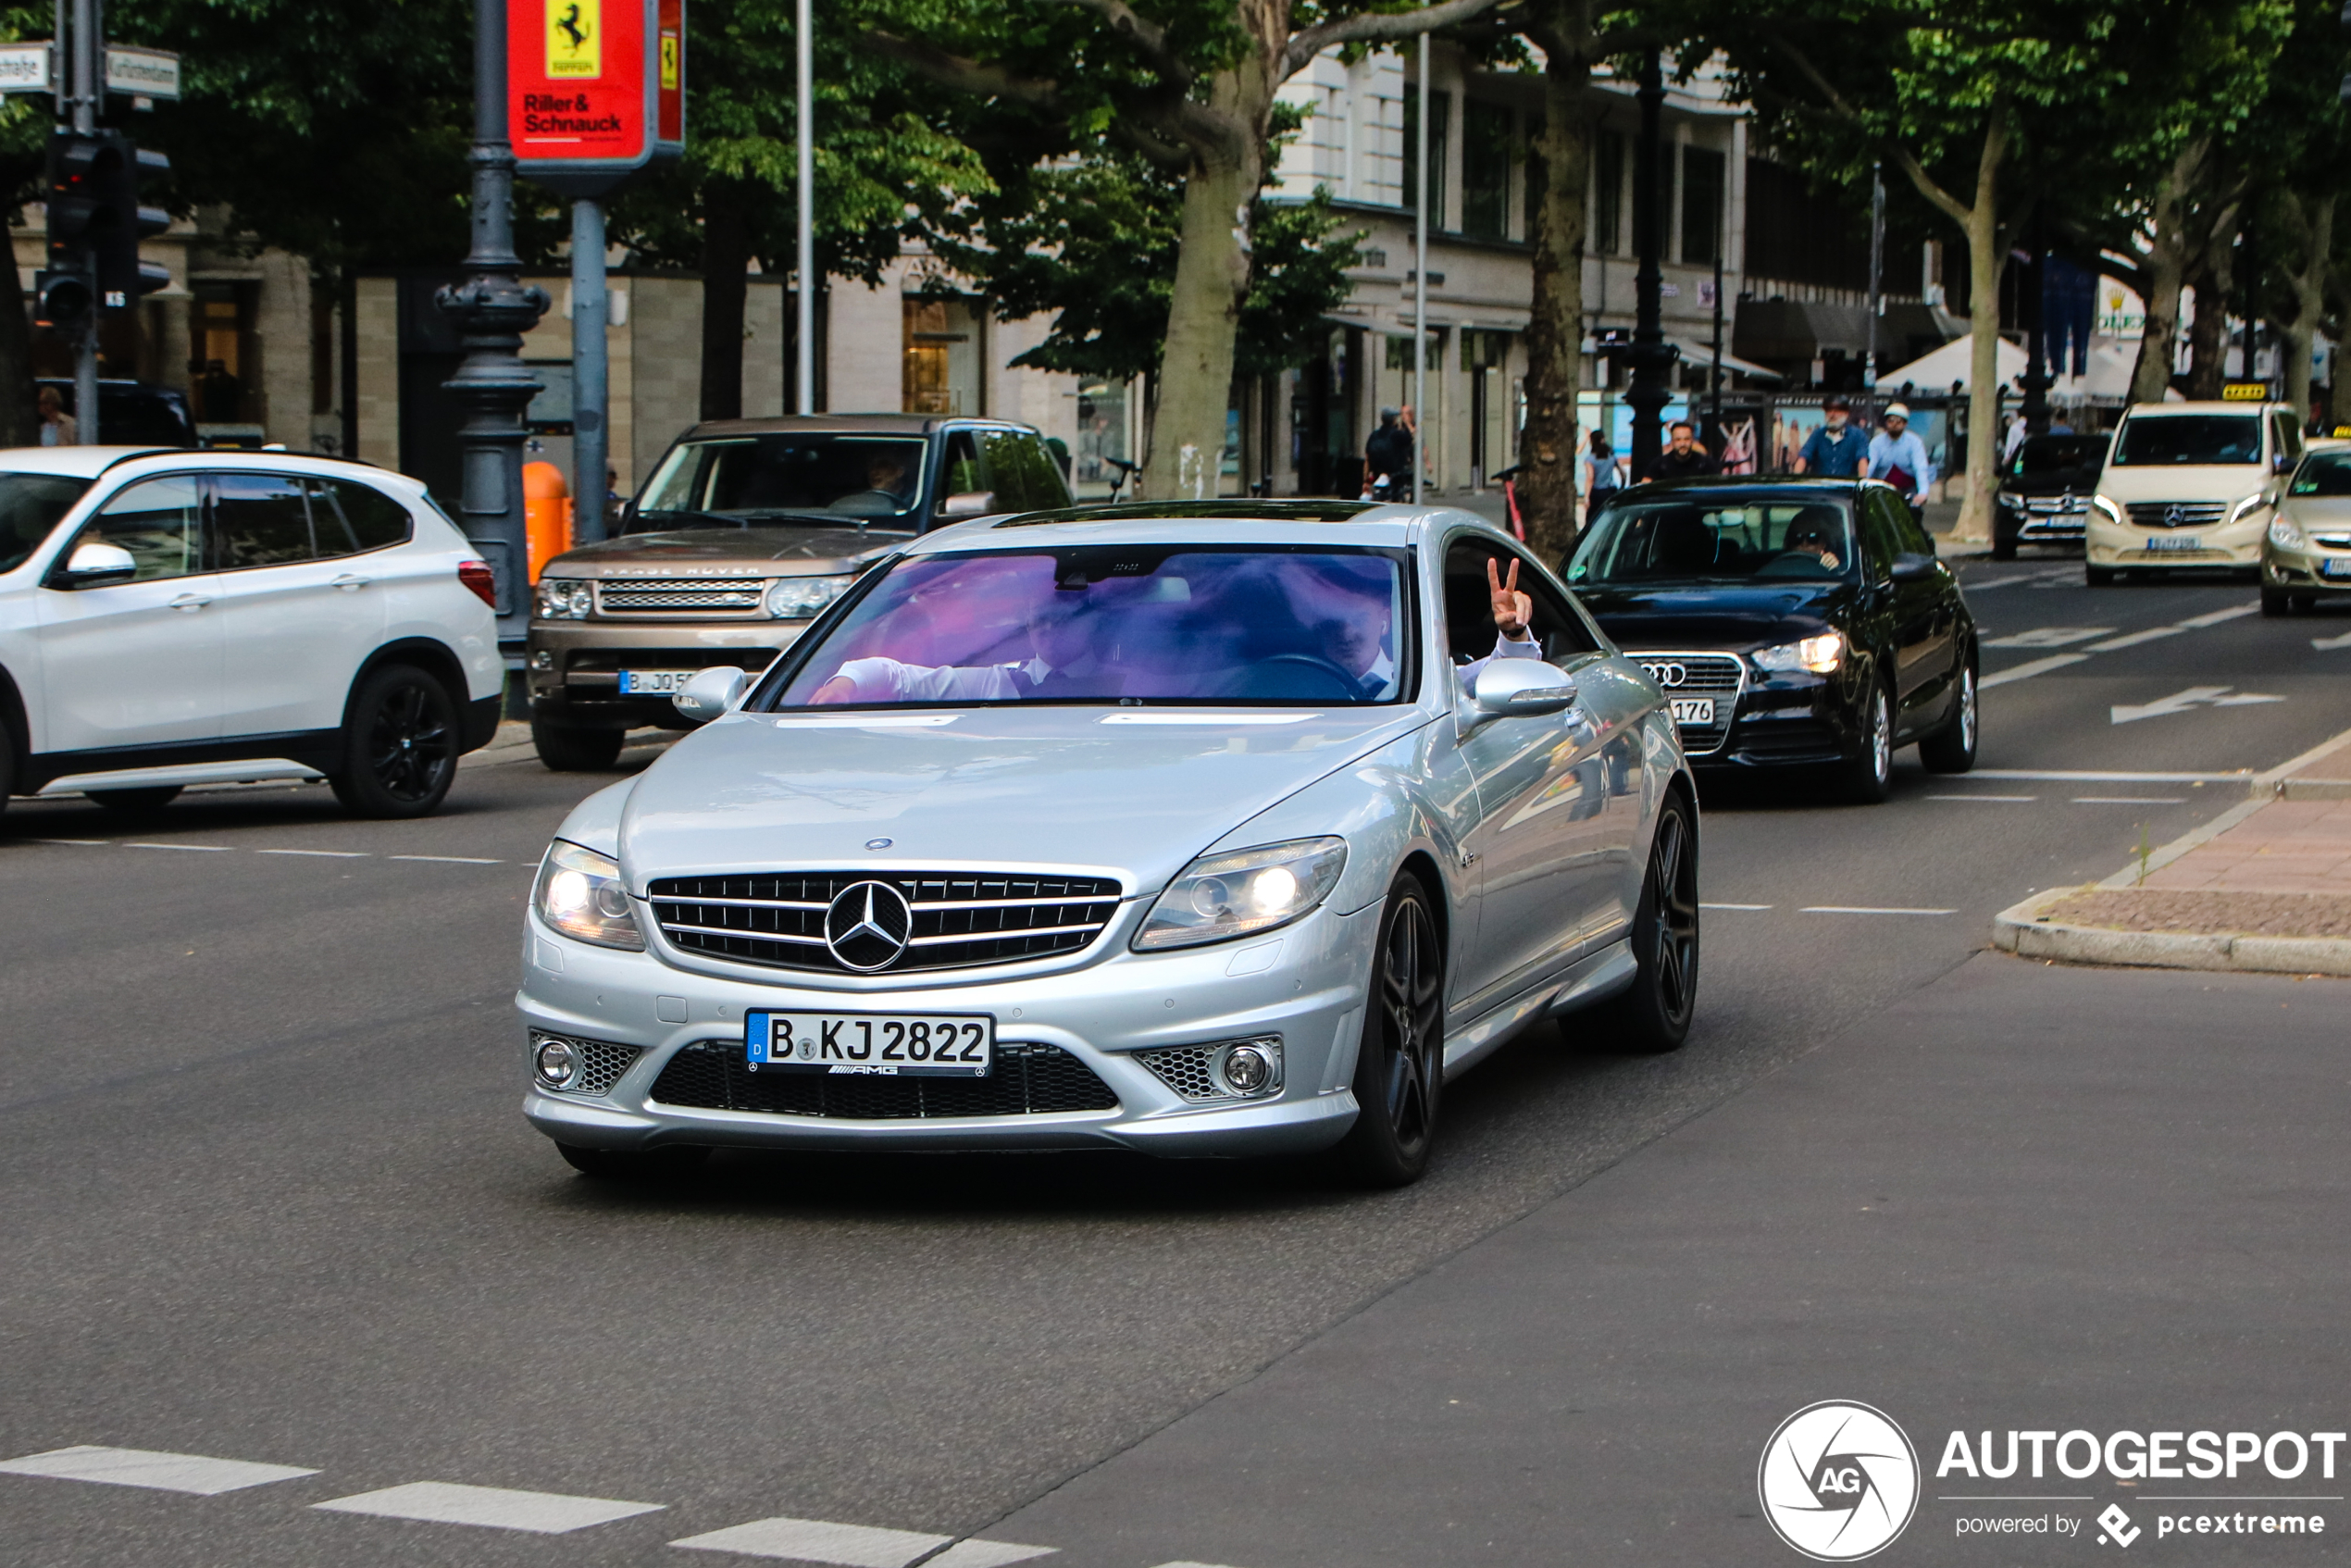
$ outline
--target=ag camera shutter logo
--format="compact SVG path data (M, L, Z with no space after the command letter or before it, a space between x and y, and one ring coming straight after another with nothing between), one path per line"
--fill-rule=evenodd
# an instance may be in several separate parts
M1787 1546L1814 1561L1842 1562L1868 1558L1893 1542L1909 1523L1919 1500L1921 1465L1907 1436L1891 1418L1869 1405L1829 1400L1804 1408L1785 1420L1767 1442L1759 1469L1759 1496L1767 1520Z

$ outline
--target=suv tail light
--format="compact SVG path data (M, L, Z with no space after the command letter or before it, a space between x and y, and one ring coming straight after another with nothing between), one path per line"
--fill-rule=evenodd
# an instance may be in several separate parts
M494 611L497 606L496 582L492 569L487 563L479 560L468 560L459 563L457 573L460 582L472 591Z

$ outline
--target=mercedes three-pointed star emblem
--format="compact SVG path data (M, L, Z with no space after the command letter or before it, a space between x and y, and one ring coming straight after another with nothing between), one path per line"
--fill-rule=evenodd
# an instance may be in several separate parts
M863 881L845 890L831 902L825 919L825 935L829 951L845 968L865 972L879 971L896 962L908 948L913 921L911 909L903 894L892 885L878 881Z

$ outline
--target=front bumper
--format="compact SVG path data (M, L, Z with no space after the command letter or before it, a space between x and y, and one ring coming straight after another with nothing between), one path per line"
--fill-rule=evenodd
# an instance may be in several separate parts
M522 1052L526 1116L542 1134L566 1144L624 1151L678 1145L819 1150L1064 1150L1112 1147L1165 1155L1252 1156L1325 1149L1343 1135L1357 1114L1350 1085L1379 916L1378 906L1347 916L1322 910L1276 933L1190 950L1138 955L1124 946L1141 911L1130 902L1077 967L1011 977L989 970L932 973L890 990L837 988L791 972L715 964L680 967L655 952L627 952L574 941L529 916L518 1007L529 1028L634 1048L641 1052L601 1095L546 1089ZM716 1040L740 1051L746 1009L992 1014L999 1043L1050 1044L1084 1064L1117 1098L1114 1109L980 1116L903 1117L879 1120L678 1106L653 1098L653 1087L674 1056L693 1043ZM1194 1102L1163 1081L1135 1052L1268 1035L1283 1039L1282 1087L1265 1099Z
M1828 675L1785 673L1750 684L1743 694L1723 747L1712 755L1691 759L1699 770L1746 770L1840 764L1859 757L1864 741L1844 669Z
M735 618L722 620L531 620L528 627L525 666L533 708L575 718L602 718L639 725L678 721L667 696L621 696L617 678L622 668L697 669L733 665L757 675L806 630L811 621Z
M2176 529L2141 528L2115 522L2094 510L2086 530L2085 557L2090 565L2138 570L2191 569L2256 566L2261 558L2264 533L2273 514L2265 507L2258 507L2238 521L2202 527L2191 525ZM2198 547L2191 551L2171 547L2182 539L2195 539Z
M2351 593L2351 550L2329 550L2321 547L2285 551L2270 544L2264 551L2260 568L2263 586L2302 594ZM2326 567L2332 562L2334 570L2346 575L2328 576Z
M2022 544L2081 544L2085 538L2088 514L2086 503L2065 510L2035 510L2036 502L2029 500L2020 504L2004 495L2000 501L1996 524L2002 537Z

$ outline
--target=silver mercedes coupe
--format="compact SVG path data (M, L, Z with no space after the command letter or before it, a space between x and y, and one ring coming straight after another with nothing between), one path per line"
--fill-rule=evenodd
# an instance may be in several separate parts
M1662 693L1521 545L1472 514L1437 507L1347 503L1222 502L1088 508L979 520L927 534L876 564L765 673L705 669L676 701L703 725L641 774L590 796L564 822L540 869L524 938L527 1115L575 1167L597 1176L672 1174L719 1147L929 1151L1121 1148L1170 1156L1242 1156L1328 1150L1367 1183L1408 1183L1427 1164L1446 1082L1538 1020L1574 1014L1571 1034L1632 1052L1672 1051L1687 1034L1698 976L1698 806Z

